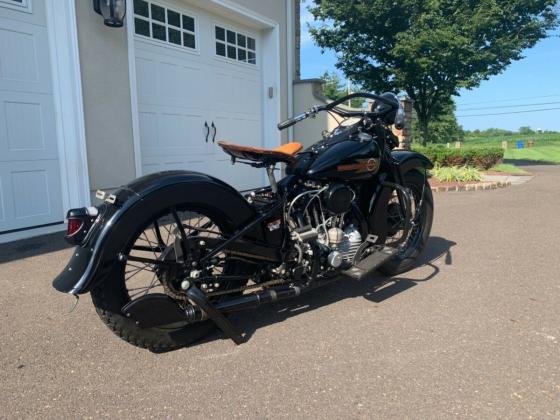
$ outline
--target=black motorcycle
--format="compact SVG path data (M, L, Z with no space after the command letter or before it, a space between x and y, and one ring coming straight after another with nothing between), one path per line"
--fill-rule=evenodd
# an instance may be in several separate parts
M181 347L204 337L217 327L237 344L244 342L243 334L226 317L231 312L256 308L262 305L294 297L335 280L359 279L378 269L386 275L394 275L411 269L429 238L433 215L433 200L426 173L433 166L427 158L417 152L394 150L399 143L389 127L403 128L404 113L395 94L355 93L323 106L318 106L277 126L281 130L325 110L347 121L302 152L302 144L292 142L271 150L218 142L233 161L266 169L271 186L242 192L211 176L191 171L160 172L139 178L110 195L98 191L103 204L96 207L73 209L68 212L67 240L77 246L69 263L52 284L59 291L76 295L90 292L98 315L112 331L131 344L159 352ZM373 100L370 110L351 111L340 107L342 103L357 97ZM286 176L277 182L274 167L283 163Z

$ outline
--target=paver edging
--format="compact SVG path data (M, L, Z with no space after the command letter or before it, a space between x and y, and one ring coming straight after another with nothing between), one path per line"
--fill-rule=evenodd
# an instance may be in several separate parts
M507 187L511 185L511 181L498 181L494 182L484 182L472 184L464 184L452 186L431 186L431 190L434 192L449 192L470 191L487 190Z

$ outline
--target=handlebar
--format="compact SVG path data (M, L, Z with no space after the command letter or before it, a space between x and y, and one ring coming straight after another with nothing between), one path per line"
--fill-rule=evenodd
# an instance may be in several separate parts
M345 96L327 104L328 105L315 106L303 113L283 121L277 125L278 129L282 130L294 125L300 121L315 115L319 112L324 111L331 111L336 113L342 117L347 118L368 116L377 116L377 113L365 111L349 111L336 107L339 105L347 101L358 97L363 98L370 99L381 102L392 107L393 109L397 109L395 120L395 125L397 129L402 129L404 126L404 111L399 101L397 108L393 102L385 97L374 94L362 92L363 93L357 92Z
M320 106L316 106L311 108L307 111L294 117L288 119L278 124L277 126L279 130L282 130L294 125L298 122L303 120L323 110L324 107Z

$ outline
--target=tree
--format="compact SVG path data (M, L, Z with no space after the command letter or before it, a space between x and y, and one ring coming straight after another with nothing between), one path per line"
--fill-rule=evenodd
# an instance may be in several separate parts
M528 126L523 126L519 128L519 134L526 135L534 134L534 131Z
M470 89L479 85L481 81L500 73L513 61L521 59L523 50L531 47L557 25L558 19L555 7L556 0L322 0L314 0L315 5L309 9L320 25L310 28L311 35L321 48L335 50L338 54L337 66L350 79L371 91L405 91L413 101L424 144L429 136L429 122L451 104L451 98L462 88Z
M461 126L459 125L455 116L455 105L453 101L447 106L445 107L439 115L433 117L428 124L428 136L425 140L430 143L449 143L457 141L464 141L465 133ZM417 118L413 120L413 133L419 132L419 122Z
M321 77L323 81L323 93L325 97L331 100L336 100L342 97L347 95L347 86L340 78L337 73L333 72L326 71ZM357 108L361 108L363 103L363 99L355 99L351 101L350 106ZM355 90L357 88L350 86L351 90Z

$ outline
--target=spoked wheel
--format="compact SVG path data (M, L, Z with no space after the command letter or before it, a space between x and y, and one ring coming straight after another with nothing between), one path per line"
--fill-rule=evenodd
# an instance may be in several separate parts
M94 305L103 322L117 335L131 344L157 352L167 351L187 345L204 337L215 329L214 323L208 320L192 324L182 322L151 328L141 328L122 313L122 307L131 301L152 293L164 293L174 299L181 308L188 303L185 293L181 288L181 283L194 270L200 271L200 280L197 285L206 293L222 292L231 288L243 286L246 282L236 273L243 274L244 267L237 261L229 260L224 253L217 254L206 267L198 267L198 260L209 251L213 240L222 238L223 229L218 218L209 216L203 211L183 207L164 210L145 223L139 223L140 227L119 256L122 261L114 266L109 277L91 292ZM227 278L236 280L223 281L227 273Z
M413 268L417 259L425 247L430 234L433 217L433 198L430 186L422 173L414 170L405 174L405 187L410 190L412 201L411 213L414 217L412 226L406 238L403 238L404 232L404 211L397 200L396 193L389 203L388 210L388 223L389 229L386 245L397 247L398 253L390 260L380 267L380 271L388 275L396 275L407 271Z

